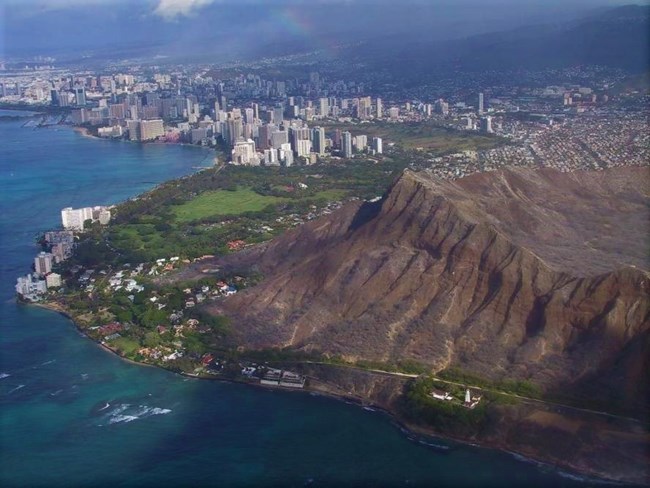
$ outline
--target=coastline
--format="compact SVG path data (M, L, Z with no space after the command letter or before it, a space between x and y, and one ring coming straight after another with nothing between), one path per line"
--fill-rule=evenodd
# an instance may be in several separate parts
M73 127L73 131L79 134L84 137L87 137L93 139L102 139L98 137L91 134L90 133L88 129L84 127L74 126Z
M391 421L409 440L431 446L435 449L448 450L452 446L440 446L434 442L449 441L467 446L494 450L507 454L521 461L552 469L564 476L586 482L606 484L635 484L635 480L628 480L611 477L590 470L585 466L577 465L565 460L562 462L549 456L534 456L530 453L518 452L504 442L487 442L472 438L457 436L447 433L441 434L433 428L411 422L395 409L387 406L378 404L363 395L355 395L351 392L343 393L335 391L329 383L311 376L303 389L295 389L263 385L258 382L233 378L199 375L176 371L157 364L151 364L130 359L104 344L92 338L80 327L72 314L58 303L46 302L28 302L24 305L33 305L59 314L67 319L79 333L102 349L133 365L157 368L167 372L188 378L237 384L277 391L319 395L376 412L389 416ZM380 374L362 370L367 373L376 375ZM332 385L336 388L341 389L340 385ZM433 440L434 444L426 443Z
M169 145L185 147L190 147L209 151L211 148L184 142L173 142L151 141L133 141L121 138L101 137L91 134L88 128L80 126L72 126L73 131L84 137L97 140L119 141L124 142L151 145L158 145L165 146ZM218 157L215 155L212 159L212 165L208 166L200 167L200 169L208 169L219 164Z

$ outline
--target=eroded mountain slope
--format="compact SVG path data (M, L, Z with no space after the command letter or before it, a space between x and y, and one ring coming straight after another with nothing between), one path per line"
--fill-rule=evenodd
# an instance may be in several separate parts
M435 180L423 173L404 172L379 203L353 204L334 214L297 229L256 250L230 258L231 262L257 266L266 278L261 284L226 300L217 307L236 319L236 341L248 348L291 347L339 355L351 359L391 360L408 358L427 363L435 370L454 364L488 377L526 378L548 386L610 380L632 405L644 401L642 384L647 384L647 360L650 304L647 244L648 230L648 170L644 168L621 168L599 172L562 173L552 170L520 169L478 174L453 182Z

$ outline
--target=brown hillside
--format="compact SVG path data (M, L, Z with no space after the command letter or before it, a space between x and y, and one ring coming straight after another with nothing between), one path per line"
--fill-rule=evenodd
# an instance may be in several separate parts
M236 318L237 342L253 348L290 346L358 359L390 361L407 358L425 362L437 371L453 364L485 376L529 379L551 387L571 383L614 386L614 393L630 406L646 405L650 318L648 239L649 193L647 168L620 168L599 172L562 173L552 170L517 169L479 174L455 181L437 181L423 173L404 172L379 203L353 204L332 215L306 225L232 261L257 266L266 278L262 283L219 304L220 310Z

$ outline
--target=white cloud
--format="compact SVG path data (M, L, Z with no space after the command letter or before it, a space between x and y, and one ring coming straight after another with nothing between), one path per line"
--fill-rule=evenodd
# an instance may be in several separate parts
M213 3L216 0L160 0L154 11L154 13L168 20L178 17L191 15L195 10Z

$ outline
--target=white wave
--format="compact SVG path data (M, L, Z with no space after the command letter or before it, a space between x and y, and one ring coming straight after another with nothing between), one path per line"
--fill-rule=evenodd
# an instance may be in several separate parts
M162 415L170 413L173 410L164 408L141 405L133 407L129 404L121 404L106 415L109 424L126 423L156 415ZM107 403L107 406L101 409L102 410L109 407Z
M169 413L173 410L169 409L161 408L156 407L151 410L151 415L163 415Z
M449 447L447 446L442 445L433 443L431 443L421 440L418 441L418 442L423 445L434 448L439 449L445 450L449 450Z
M130 404L120 404L112 411L108 414L109 416L116 415L120 414L126 410L130 407Z
M62 389L60 389L54 392L50 393L50 396L57 396L65 390Z
M3 379L8 377L11 376L10 374L6 373L0 373L0 379Z
M118 416L114 416L109 420L109 424L119 423L123 422L127 423L137 419L140 418L136 416L124 415L116 415Z
M26 386L23 384L21 384L19 385L8 392L7 394L10 394Z
M89 375L86 373L82 373L81 376L81 378L85 380L86 379L87 379Z
M51 364L57 361L55 360L57 359L52 359L54 360L51 360L44 362L40 364L41 366Z
M102 411L110 407L110 403L107 402L105 406L98 410L98 411Z
M565 472L567 471L558 470L557 473L560 476L571 480L576 481L583 483L597 484L604 485L612 485L617 486L622 484L615 481L603 480L586 476L578 475L580 474Z

